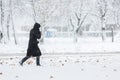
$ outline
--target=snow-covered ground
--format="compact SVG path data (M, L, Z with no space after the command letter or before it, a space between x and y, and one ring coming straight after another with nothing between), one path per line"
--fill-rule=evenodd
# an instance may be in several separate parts
M18 45L14 45L12 42L5 44L0 44L0 80L120 80L120 75L119 77L120 71L120 40L118 39L114 40L116 41L112 43L110 38L105 40L103 43L101 40L101 38L79 38L77 43L74 43L74 39L72 38L45 38L45 43L43 44L39 44L39 46L42 52L41 61L42 66L36 66L35 62L35 58L31 58L25 62L23 66L21 66L20 67L19 62L26 54L27 47L28 43L28 39L22 38L20 40L19 38L19 43Z
M100 38L89 38L85 37L87 38L79 38L77 43L75 43L73 38L45 38L45 40L44 44L39 44L39 46L43 54L73 54L88 53L104 53L102 54L106 53L110 53L114 52L115 53L119 53L120 51L120 39L115 39L115 42L112 43L111 40L111 38L106 39L103 43L101 40L101 36ZM28 39L26 38L20 38L19 40L19 44L17 45L15 45L12 43L11 42L5 45L6 44L0 44L0 55L8 54L17 55L24 55L26 53L28 44Z
M0 57L0 80L120 80L120 75L119 77L120 71L120 56L119 54L105 55L94 55L89 54L85 55L43 55L41 59L41 62L42 66L36 66L35 62L35 58L31 58L24 63L23 67L18 64L18 63L23 56L22 57L18 56Z

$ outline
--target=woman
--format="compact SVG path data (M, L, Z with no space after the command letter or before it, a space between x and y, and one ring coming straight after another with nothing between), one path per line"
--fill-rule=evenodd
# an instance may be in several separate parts
M21 67L25 61L31 57L36 57L36 65L39 66L40 66L40 60L41 52L38 46L39 41L36 40L41 38L41 33L39 29L41 26L39 23L35 23L33 29L31 29L30 33L30 37L27 51L27 54L20 62Z

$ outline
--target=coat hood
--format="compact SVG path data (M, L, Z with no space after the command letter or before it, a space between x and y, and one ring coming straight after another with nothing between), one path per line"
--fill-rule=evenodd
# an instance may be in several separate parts
M41 26L39 23L35 23L34 25L34 29L37 28L39 29Z

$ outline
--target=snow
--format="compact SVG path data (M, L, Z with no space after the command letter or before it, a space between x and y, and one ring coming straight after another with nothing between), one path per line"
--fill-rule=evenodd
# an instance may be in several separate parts
M119 52L119 46L120 46L119 42L114 42L113 44L110 40L108 41L103 42L102 43L101 38L96 38L98 39L94 38L79 38L77 43L74 43L74 42L73 38L63 38L65 39L61 38L53 38L55 39L51 38L53 39L46 39L46 42L48 42L41 46L40 44L42 50L45 50L42 52L47 53L56 53L54 54L59 53L77 53L92 52Z
M71 54L75 53L73 54L89 53L104 53L102 54L106 53L110 53L114 52L115 53L119 53L120 51L120 42L119 38L115 38L115 42L112 43L110 38L107 39L103 42L99 36L99 38L81 37L83 38L78 38L78 42L76 43L75 43L73 38L47 38L43 39L45 40L43 44L39 44L39 46L43 54ZM12 54L19 55L25 55L27 50L28 44L28 40L30 40L26 37L20 37L18 40L19 44L18 45L12 44L15 42L10 42L6 44L0 44L0 55L8 54L8 55Z
M42 66L36 66L35 62L35 58L31 58L25 62L23 66L20 66L18 63L22 57L18 56L14 57L15 56L4 57L0 57L0 80L36 80L40 79L43 80L81 80L79 79L84 80L119 80L120 78L119 73L120 75L120 63L119 65L120 59L120 55L118 54L113 54L111 55L43 55L41 59L41 62Z
M7 44L1 44L0 47L0 80L39 80L37 79L46 80L120 80L120 75L119 77L120 71L120 53L119 55L120 47L119 37L118 35L115 39L115 42L112 43L110 38L108 38L103 42L102 43L101 38L83 37L79 38L77 43L75 43L73 38L45 38L45 40L44 44L39 44L39 46L41 50L43 55L41 57L40 61L42 66L36 66L35 59L33 57L26 61L23 66L21 66L19 65L19 61L25 56L27 48L28 42L28 38L22 37L19 40L20 43L17 45L15 45L11 42Z

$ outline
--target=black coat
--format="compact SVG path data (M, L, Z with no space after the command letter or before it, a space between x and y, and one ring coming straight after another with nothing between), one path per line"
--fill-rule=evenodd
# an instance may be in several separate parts
M27 51L27 56L31 56L36 57L37 56L41 56L41 52L38 46L38 45L39 42L36 40L41 38L41 32L39 30L40 25L39 24L37 25L35 24L33 28L34 29L31 29L30 33L30 37Z

